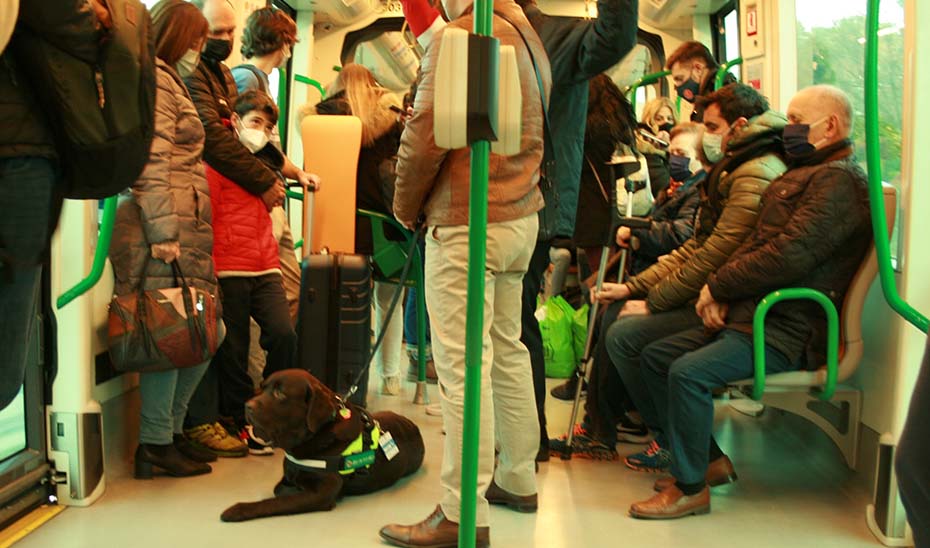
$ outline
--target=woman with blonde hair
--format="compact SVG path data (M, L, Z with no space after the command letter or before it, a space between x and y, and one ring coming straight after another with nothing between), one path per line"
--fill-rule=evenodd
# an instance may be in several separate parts
M380 86L367 68L357 63L343 66L335 82L331 85L326 99L314 106L302 109L301 115L351 115L360 118L362 127L361 146L357 170L356 208L376 211L392 217L394 167L403 126L392 106L401 112L401 102L392 92ZM390 395L398 394L400 390L400 364L403 353L403 308L396 306L382 344L375 358L375 363L380 363L383 380L382 393ZM387 319L387 309L396 286L376 282L374 292L374 329L378 334ZM356 217L355 253L370 255L374 252L370 224L367 219ZM402 236L387 227L386 234L388 238L402 240Z
M670 182L668 159L668 147L670 131L677 123L677 116L673 103L666 97L658 97L646 103L638 129L637 134L636 148L646 159L649 172L651 188L654 197L658 197L668 186Z

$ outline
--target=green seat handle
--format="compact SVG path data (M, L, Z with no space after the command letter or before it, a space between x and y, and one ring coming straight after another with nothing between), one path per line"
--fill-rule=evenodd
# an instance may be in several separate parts
M838 376L839 323L837 310L834 304L824 293L810 288L789 288L769 293L758 305L754 314L753 323L754 379L752 395L753 400L761 400L765 389L766 370L765 365L765 319L771 307L782 301L808 299L819 303L826 313L828 325L827 358L827 374L825 382L819 396L820 400L829 401L835 392Z
M628 88L627 93L630 97L630 101L633 111L636 112L636 90L640 87L654 84L658 82L663 78L668 76L672 73L666 70L645 75L636 81Z
M319 81L310 78L302 75L296 74L294 77L295 81L305 84L309 85L315 88L320 92L321 96L321 100L326 98L326 93L323 87Z
M98 240L90 273L76 285L59 296L56 303L57 309L61 309L75 299L87 292L99 281L102 276L109 250L115 218L118 196L111 196L105 200Z
M887 231L887 220L885 212L882 182L878 100L878 36L880 0L869 0L867 15L865 74L865 121L869 194L874 243L876 251L879 276L883 294L890 307L906 320L926 334L930 325L928 318L903 300L898 291L891 262L890 247Z
M743 63L743 59L739 57L732 60L726 62L721 65L718 69L716 74L715 85L715 90L719 89L723 86L723 82L730 68L734 66L740 65Z

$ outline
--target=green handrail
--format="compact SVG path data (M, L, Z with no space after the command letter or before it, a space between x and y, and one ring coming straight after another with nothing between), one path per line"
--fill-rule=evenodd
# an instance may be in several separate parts
M480 400L483 341L487 232L490 141L475 141L471 146L471 168L469 206L469 242L465 342L465 393L464 406L460 522L458 547L463 548L474 548L476 543L476 517L480 419ZM480 36L492 36L493 0L476 0L474 14L474 33ZM489 97L496 98L498 94L498 83L496 78L490 77L485 80Z
M732 60L726 62L721 65L718 69L716 74L715 85L715 90L721 88L723 84L724 79L730 68L734 66L740 65L744 62L741 56Z
M882 186L881 159L878 106L878 37L880 0L868 0L865 68L865 122L869 195L874 243L876 251L879 275L884 297L892 309L917 328L926 333L930 324L928 318L915 309L902 299L898 291L892 266Z
M630 101L633 111L636 112L637 101L635 92L640 87L654 84L658 82L663 78L671 74L671 71L663 71L645 75L636 81L628 88L627 93L630 97Z
M326 98L326 94L324 89L322 85L316 80L302 75L296 74L294 77L295 81L315 87L319 91L321 95L321 100Z
M823 387L819 395L820 400L829 401L835 392L838 376L839 323L837 310L832 301L822 292L808 288L790 288L771 292L759 303L754 314L753 323L754 379L752 398L757 401L762 398L765 388L766 371L765 366L765 318L771 307L782 301L808 299L817 302L824 310L827 316L828 331L827 350L826 379Z
M99 235L91 271L88 275L73 287L59 296L56 303L58 309L62 308L78 297L82 295L94 286L102 276L110 245L115 218L118 196L113 196L106 199L104 203L104 210L99 231Z

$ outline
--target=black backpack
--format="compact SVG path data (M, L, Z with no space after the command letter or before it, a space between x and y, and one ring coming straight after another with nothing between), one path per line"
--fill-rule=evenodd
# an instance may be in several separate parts
M30 9L23 6L12 45L19 69L29 80L52 130L61 166L64 197L76 199L101 199L119 193L137 180L148 160L154 128L155 78L154 44L150 16L140 0L106 0L111 25L107 27L101 24L100 29L80 28L72 20L64 19L52 3L30 0Z

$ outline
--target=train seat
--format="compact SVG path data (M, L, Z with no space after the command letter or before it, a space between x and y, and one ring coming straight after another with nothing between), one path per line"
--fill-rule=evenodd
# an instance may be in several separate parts
M835 393L829 401L823 401L819 396L827 380L827 366L812 370L778 373L765 376L765 390L760 401L768 406L796 414L810 421L827 434L841 451L850 469L856 469L858 438L861 409L861 390L841 384L853 376L863 356L863 345L861 324L863 307L870 288L875 280L878 271L876 251L872 244L851 283L839 315L839 342L837 366L837 384ZM896 193L894 187L886 184L883 188L884 205L887 222L887 231L889 238L894 225L896 212ZM753 378L731 383L731 392L738 391L740 395L751 392L755 383Z

